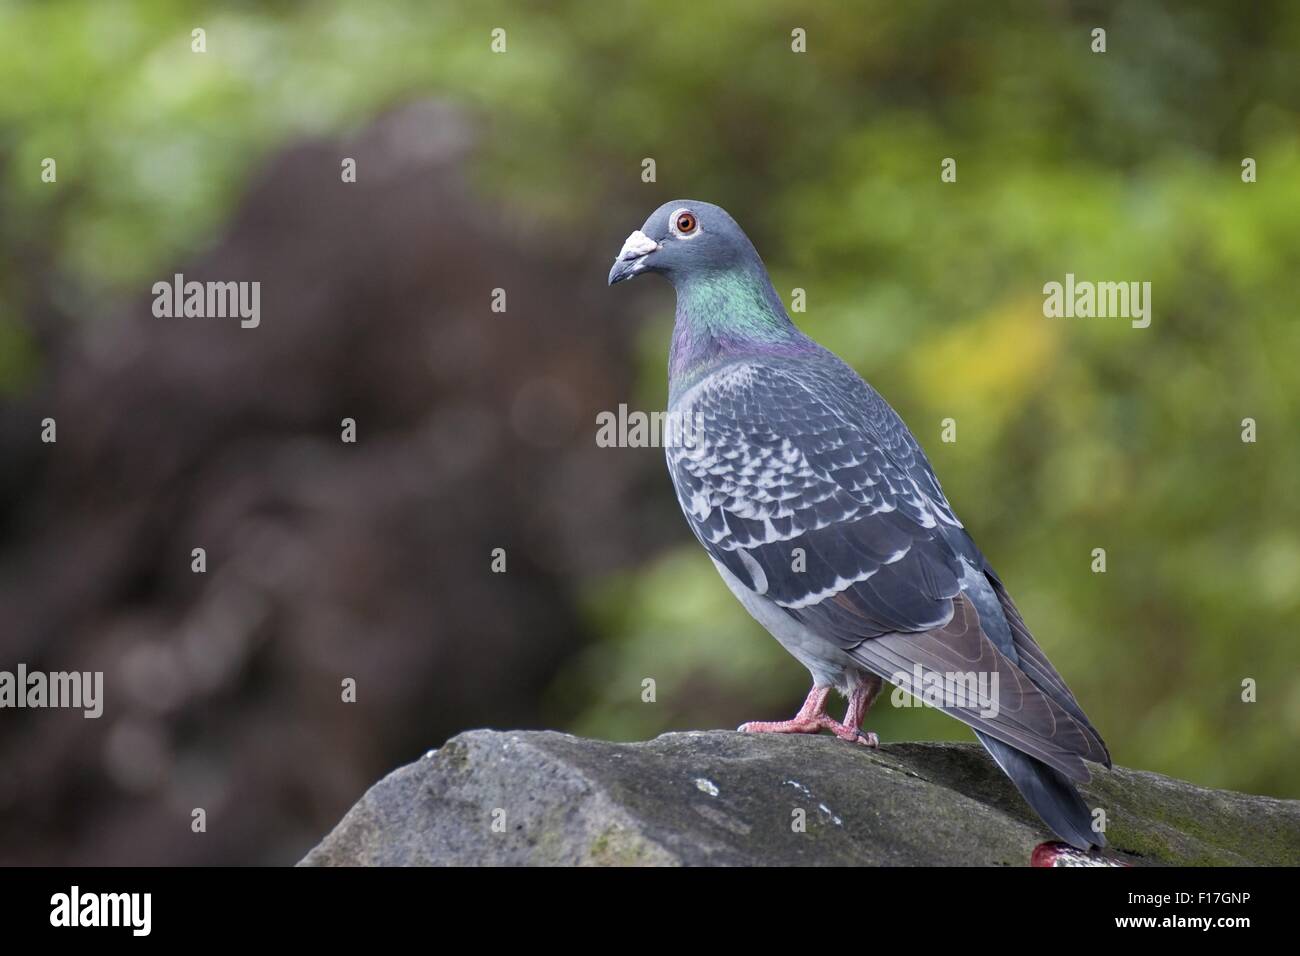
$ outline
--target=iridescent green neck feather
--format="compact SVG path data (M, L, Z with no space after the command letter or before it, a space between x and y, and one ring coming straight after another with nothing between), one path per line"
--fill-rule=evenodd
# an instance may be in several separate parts
M669 361L670 398L688 388L713 369L737 359L765 355L791 356L817 350L817 346L795 327L761 265L756 267L694 273L675 282L677 298L675 322Z

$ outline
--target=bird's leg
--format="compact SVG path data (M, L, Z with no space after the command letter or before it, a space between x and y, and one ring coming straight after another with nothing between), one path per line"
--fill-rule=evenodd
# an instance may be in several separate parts
M820 686L814 685L794 718L782 721L752 721L743 724L737 729L742 732L761 733L817 733L825 726L824 722L837 723L826 714L826 701L832 689L828 686Z
M857 726L850 727L835 720L826 713L827 700L831 691L831 687L814 685L799 711L794 718L785 721L751 722L740 725L738 731L753 733L816 733L823 729L829 730L841 739L852 740L874 746L875 734L863 736ZM864 715L873 693L866 700L861 712ZM859 689L855 688L853 700L857 700ZM849 707L852 714L852 700Z
M865 676L853 689L843 723L843 727L854 732L859 740L868 746L877 747L879 743L877 735L873 732L863 732L861 728L867 714L883 686L883 679L873 674Z

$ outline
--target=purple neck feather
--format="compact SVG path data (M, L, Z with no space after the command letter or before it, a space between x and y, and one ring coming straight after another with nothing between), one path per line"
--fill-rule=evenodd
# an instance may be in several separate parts
M732 360L761 355L790 357L819 351L819 347L795 327L765 273L760 269L693 276L677 283L677 305L669 364L670 392L691 385L711 369Z

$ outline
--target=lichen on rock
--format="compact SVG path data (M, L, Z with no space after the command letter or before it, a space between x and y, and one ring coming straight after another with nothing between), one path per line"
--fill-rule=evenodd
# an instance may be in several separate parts
M326 838L301 861L311 865L1028 865L1034 846L1052 837L984 752L974 744L916 743L886 745L873 751L828 737L793 737L722 732L672 733L641 743L614 743L549 732L499 732L480 730L461 734L424 758L389 775L371 788ZM1111 856L1132 865L1263 865L1300 863L1300 802L1212 790L1144 771L1094 768L1093 781L1082 788L1090 805L1105 807Z

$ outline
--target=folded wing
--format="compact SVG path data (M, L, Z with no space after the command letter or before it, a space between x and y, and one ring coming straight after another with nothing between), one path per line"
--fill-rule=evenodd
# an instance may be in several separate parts
M743 582L878 675L896 682L919 671L927 681L969 671L987 675L990 696L943 706L944 711L1079 781L1088 779L1083 759L1109 763L1103 742L1028 631L1006 592L952 511L920 447L893 410L853 372L828 353L824 360L745 362L721 370L685 394L674 410L695 426L685 435L690 444L667 448L668 465L684 512L705 549Z

